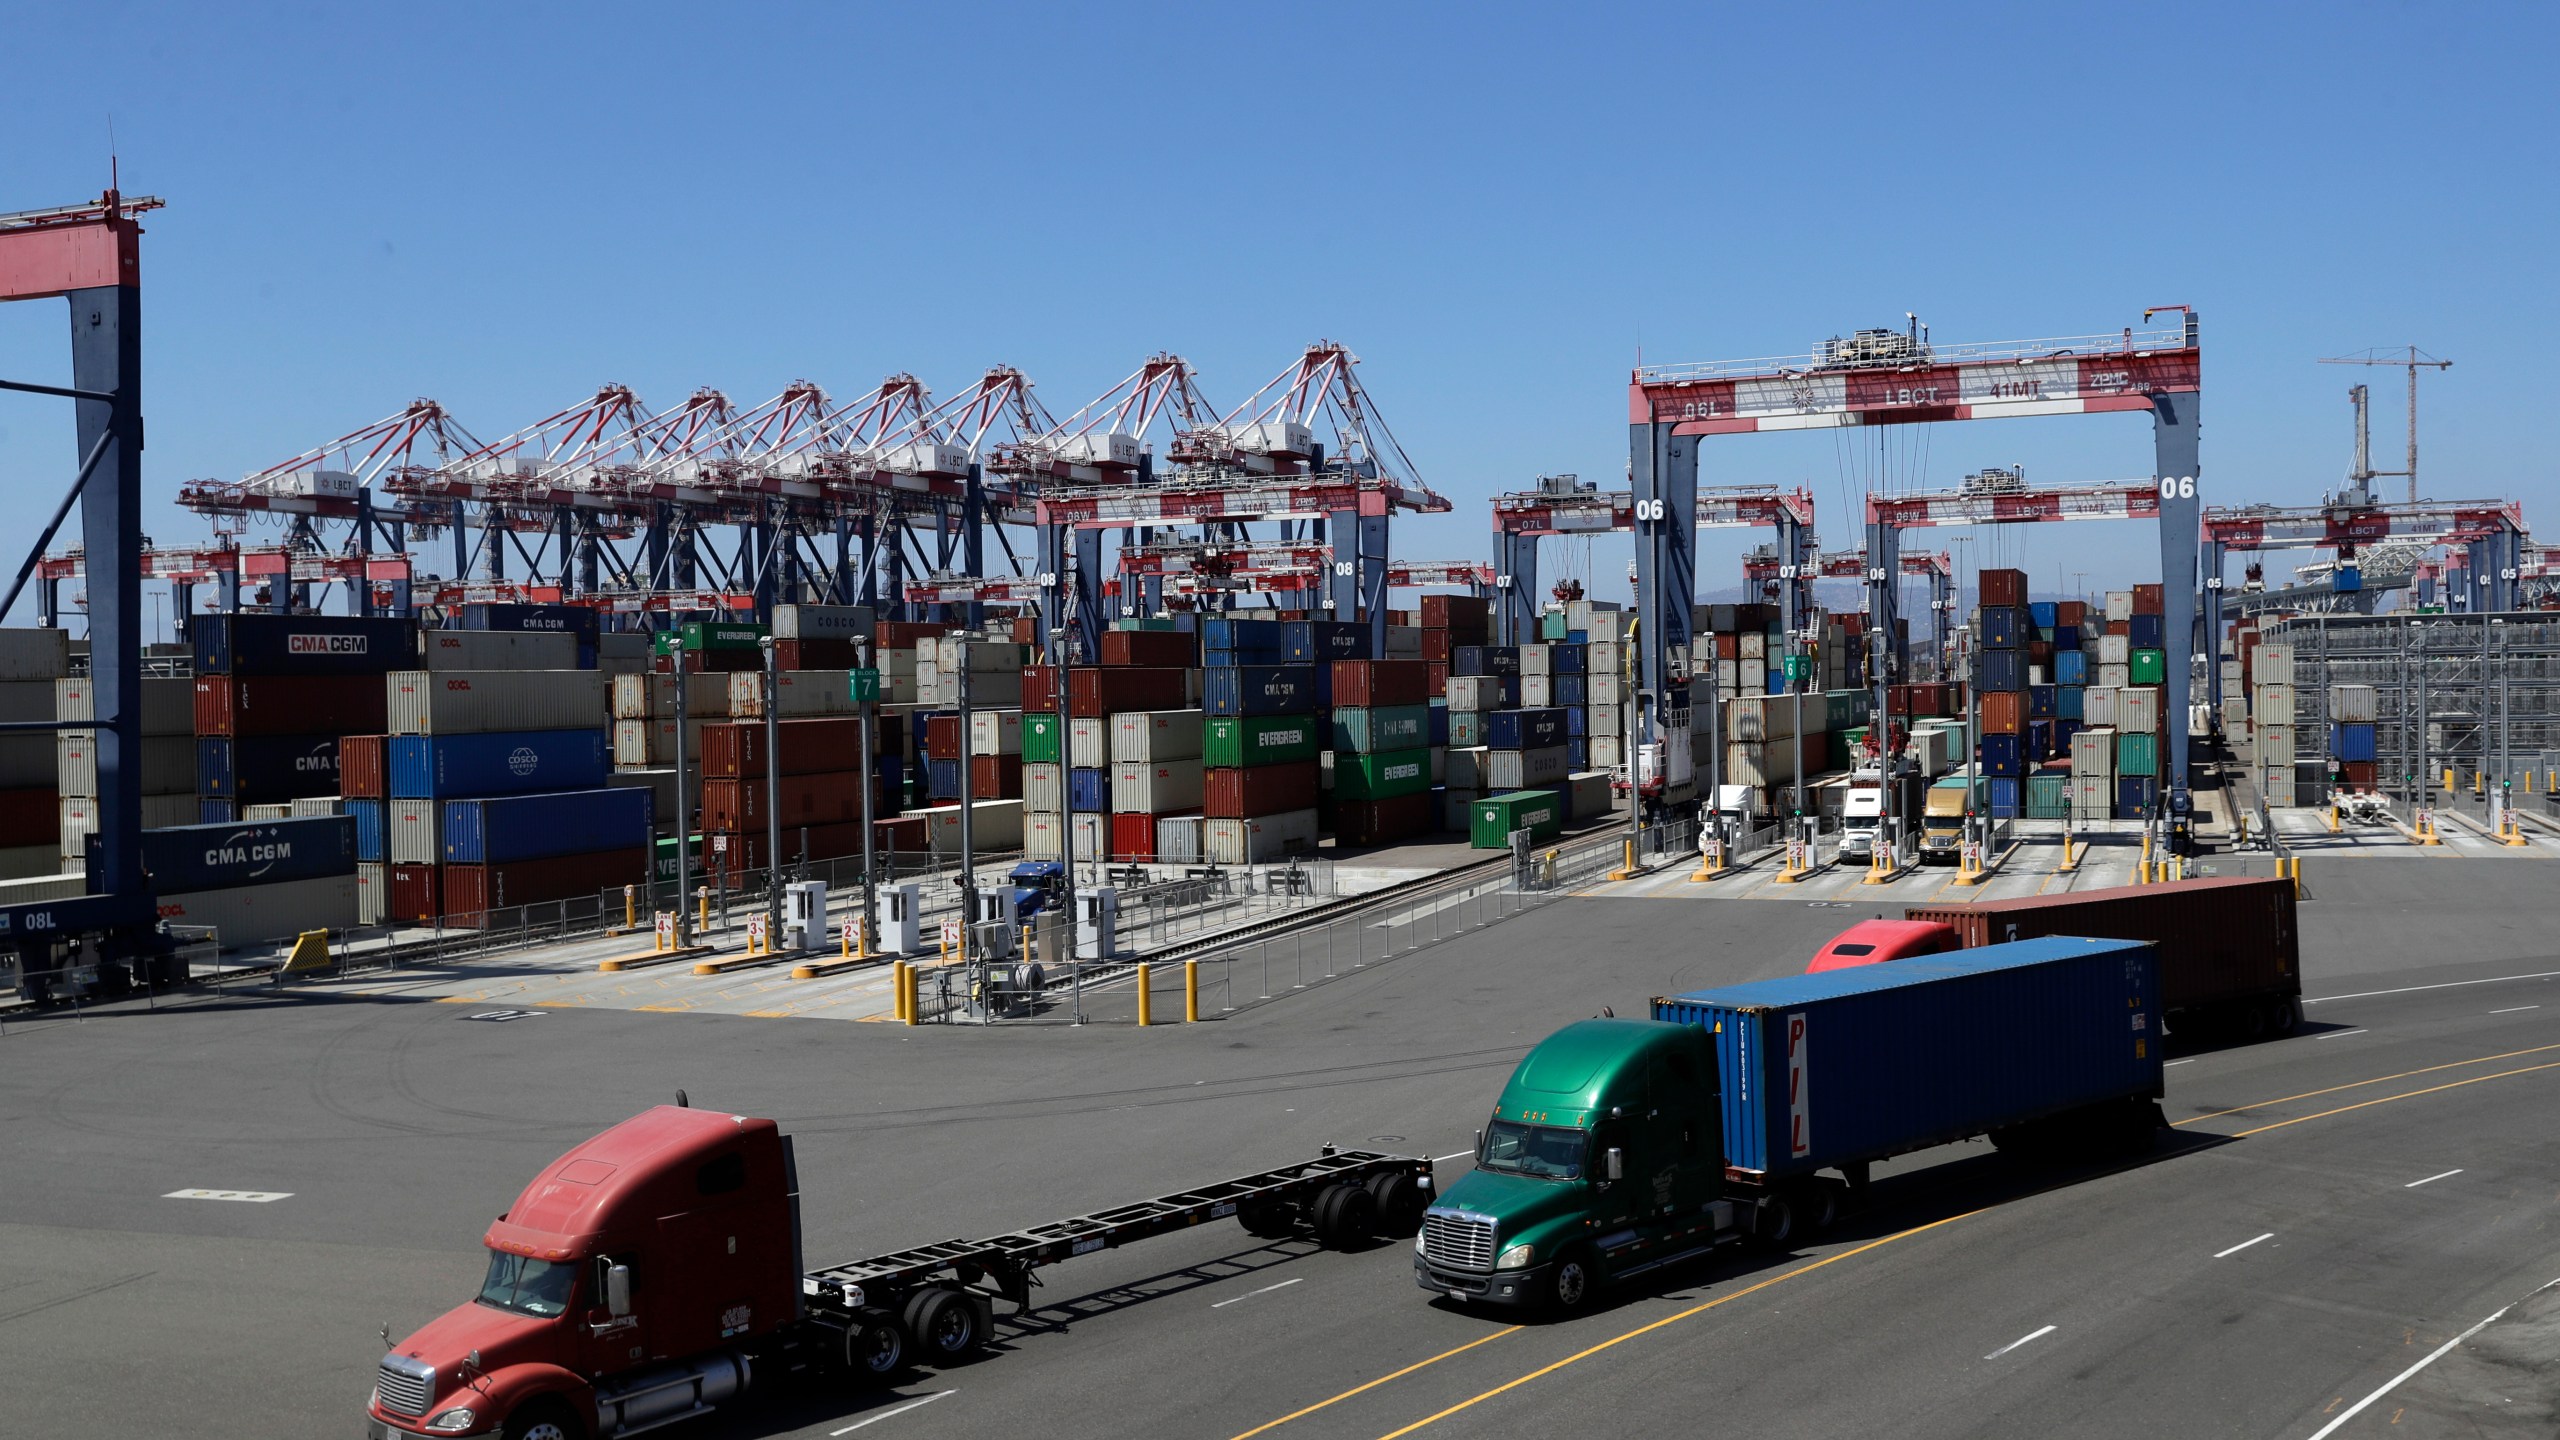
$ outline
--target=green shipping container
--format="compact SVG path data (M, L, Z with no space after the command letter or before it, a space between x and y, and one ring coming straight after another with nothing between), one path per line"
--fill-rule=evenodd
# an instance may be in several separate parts
M2119 732L2117 739L2116 769L2119 776L2154 776L2158 774L2159 744L2157 736L2149 733Z
M1479 746L1485 743L1483 738L1484 712L1472 711L1463 712L1451 710L1449 717L1449 745L1461 748Z
M1872 717L1872 692L1864 689L1845 689L1826 692L1824 696L1828 713L1827 729L1834 732L1867 725Z
M1826 754L1827 768L1833 771L1854 770L1860 748L1869 733L1865 726L1851 729L1834 728L1826 734Z
M1529 829L1533 840L1552 838L1562 832L1565 805L1555 791L1547 790L1528 790L1487 797L1471 806L1471 848L1509 849L1511 835L1518 830Z
M1021 739L1022 759L1025 764L1064 764L1066 718L1053 713L1025 712L1021 718Z
M694 621L685 623L679 631L683 648L691 650L723 650L756 649L767 632L767 626L749 622L716 622Z
M1429 744L1430 708L1428 704L1402 706L1336 709L1332 717L1332 749L1357 754L1380 753L1425 747Z
M1427 747L1380 754L1336 754L1332 795L1338 800L1384 800L1425 791L1432 787L1430 753Z
M2036 773L2025 778L2025 819L2068 819L2070 806L2068 776L2057 773Z
M1560 642L1565 640L1569 632L1566 613L1560 611L1548 611L1541 614L1540 635L1542 641Z
M2134 649L2129 653L2129 680L2136 685L2156 685L2165 683L2165 654L2160 649Z
M1212 768L1238 768L1311 759L1324 749L1327 732L1323 722L1312 715L1251 717L1218 717L1207 720L1203 765ZM1029 738L1026 728L1026 759Z

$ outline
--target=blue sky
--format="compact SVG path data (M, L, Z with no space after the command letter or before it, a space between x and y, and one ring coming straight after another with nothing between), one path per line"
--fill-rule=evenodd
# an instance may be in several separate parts
M2347 372L2314 358L2413 341L2458 364L2422 383L2427 490L2551 503L2543 347L2554 301L2553 11L2527 6L1410 6L150 6L91 2L16 9L0 121L0 211L60 203L101 189L111 119L128 190L166 196L144 245L151 533L171 541L202 532L167 500L185 478L234 478L431 394L489 438L618 379L663 404L709 383L750 404L802 375L849 395L900 369L950 390L997 361L1022 366L1063 416L1160 348L1190 357L1221 404L1234 404L1318 336L1346 341L1404 446L1457 512L1403 525L1395 548L1413 558L1485 558L1487 496L1561 469L1615 482L1625 469L1624 384L1630 363L1785 353L1916 310L1944 341L2101 332L2138 321L2145 304L2194 303L2205 320L2204 478L2212 501L2312 501L2348 464ZM1939 486L1989 462L2060 480L2148 474L2147 421L2110 417L1934 426L1896 478ZM67 406L0 395L0 529L31 538L74 466ZM1856 542L1842 499L1864 472L1828 437L1720 441L1706 479L1808 484L1832 546ZM2157 568L2148 526L2019 529L1973 546L2049 575L2126 585ZM66 368L59 305L0 307L0 376L58 378ZM1626 542L1549 547L1548 571L1578 567L1622 591ZM2391 465L2402 427L2399 372L2376 372L2378 452ZM1743 531L1702 537L1700 589L1732 584Z

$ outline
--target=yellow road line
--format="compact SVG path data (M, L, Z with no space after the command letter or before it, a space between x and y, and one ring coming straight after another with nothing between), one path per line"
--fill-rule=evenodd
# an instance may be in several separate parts
M2238 1132L2230 1138L2242 1138L2291 1125L2408 1098L2435 1093L2488 1080L2560 1068L2560 1060L2456 1081L2366 1101L2313 1114L2280 1121Z
M2271 1106L2439 1071L2560 1049L2560 1043L2501 1053L2469 1060L2445 1063L2315 1090L2208 1113L2173 1122L2173 1126L2180 1127L2206 1120Z
M1396 1440L1473 1406L1609 1348L1853 1256L1983 1213L1978 1209L1937 1220L1810 1263L1726 1295L1630 1330L1453 1405L1432 1415L1388 1433L1380 1440Z
M1311 1405L1239 1434L1233 1440L1247 1440L1295 1420L1441 1361L1518 1332L1525 1327L1514 1325L1492 1333Z

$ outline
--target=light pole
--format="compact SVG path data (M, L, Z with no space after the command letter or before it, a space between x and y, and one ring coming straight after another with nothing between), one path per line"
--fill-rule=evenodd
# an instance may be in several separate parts
M758 638L763 662L763 691L766 805L768 825L767 871L768 885L765 945L769 953L781 937L782 903L778 793L779 760L776 751L778 739L778 645L770 633Z
M963 630L953 644L957 668L957 692L958 728L961 741L959 819L961 862L959 879L961 954L965 991L972 1007L982 1006L977 967L977 947L971 942L975 921L974 849L973 813L974 809L971 666L974 633ZM989 1018L981 1007L978 1017L983 1024Z
M1063 932L1066 954L1062 958L1069 969L1075 1025L1086 1023L1081 1001L1081 940L1077 896L1074 811L1067 799L1072 771L1072 638L1079 624L1077 578L1073 558L1073 547L1069 545L1060 623L1049 636L1054 705L1058 723L1060 800L1062 875L1060 924L1052 927L1052 934Z
M680 646L673 651L674 707L676 785L676 840L677 862L674 908L674 943L679 951L691 945L690 868L689 844L692 837L691 787L687 779L688 756L685 735L688 718L685 654ZM655 723L652 713L648 723Z
M879 686L876 639L864 639L859 656L864 665L852 678L857 704L861 796L862 890L857 921L860 952L866 955L876 906L874 790L877 784L874 769L873 732Z

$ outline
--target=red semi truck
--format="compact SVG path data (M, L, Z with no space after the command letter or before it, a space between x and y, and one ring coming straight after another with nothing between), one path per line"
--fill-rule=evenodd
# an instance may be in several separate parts
M1317 1159L986 1239L945 1241L811 1271L802 1267L798 1177L791 1142L773 1121L676 1105L655 1107L582 1143L544 1169L485 1233L489 1264L480 1293L401 1341L383 1357L369 1408L368 1440L497 1435L512 1440L610 1440L710 1412L779 1374L830 1371L875 1382L917 1361L946 1364L968 1359L988 1340L996 1297L1026 1309L1033 1271L1050 1263L1232 1216L1251 1234L1272 1238L1306 1231L1336 1249L1379 1235L1410 1238L1434 1192L1429 1160L1327 1148Z

